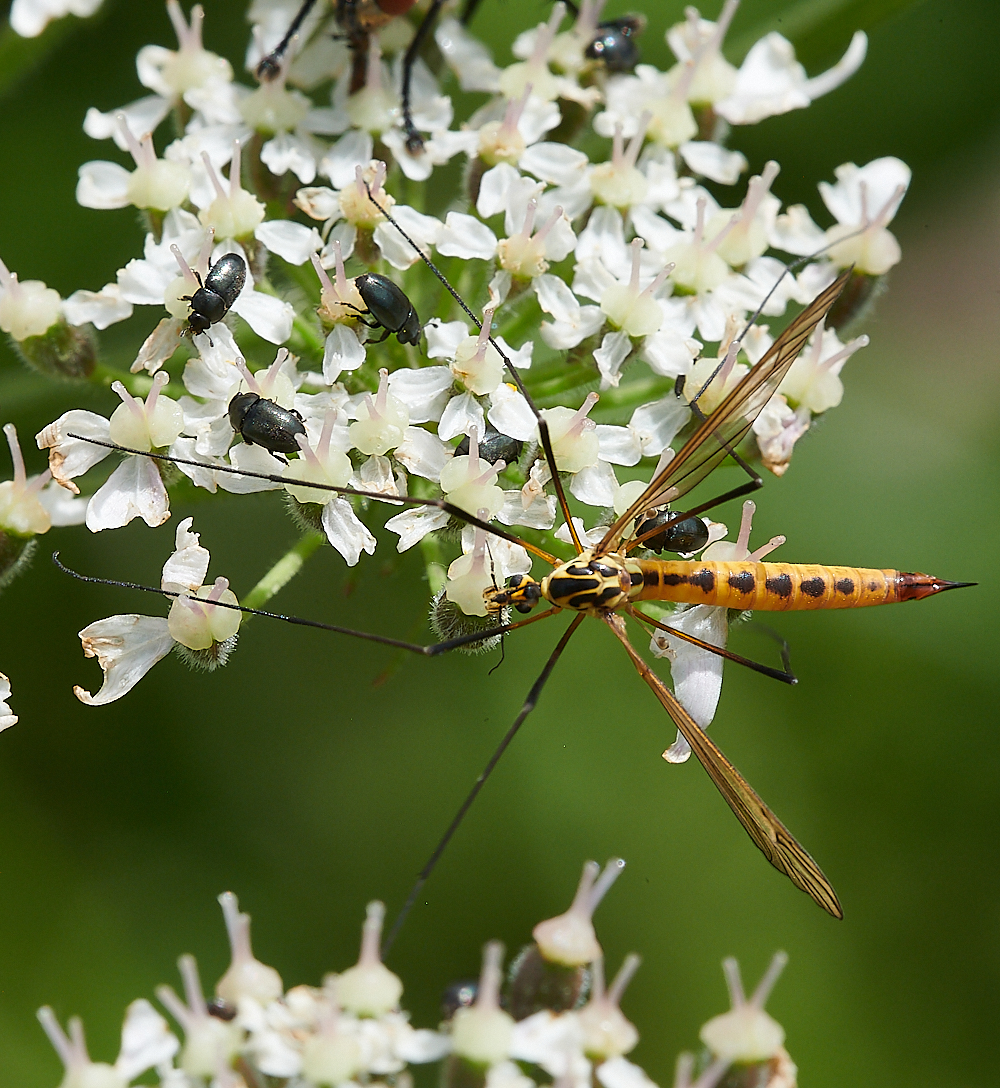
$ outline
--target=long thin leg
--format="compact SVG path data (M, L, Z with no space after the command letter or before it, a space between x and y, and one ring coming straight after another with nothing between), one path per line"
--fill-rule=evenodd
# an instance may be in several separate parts
M244 613L283 621L295 625L319 629L389 646L429 657L438 656L451 650L495 637L531 624L555 614L561 610L553 608L512 624L505 624L428 645L411 643L403 640L347 628L329 623L257 609L217 600L214 606ZM52 556L53 563L61 571L80 581L142 591L172 598L189 597L189 594L122 580L109 579L81 574L62 563L59 558L60 553L56 551Z
M257 66L256 73L258 79L263 82L272 80L279 74L282 57L314 4L316 0L303 0L286 33L274 50L262 59Z
M411 154L419 154L423 149L423 141L412 120L411 93L412 71L428 34L434 25L444 0L433 0L423 17L408 48L403 60L402 90L403 126L406 137L407 147Z
M649 625L709 652L747 667L764 675L791 685L797 684L797 678L788 671L781 671L736 654L724 648L713 645L683 631L656 620L631 605L625 605L625 612L640 623Z
M509 374L535 416L541 442L565 523L579 553L584 549L572 519L566 495L560 479L547 425L533 401L519 374L509 358L491 335L488 340L500 356ZM482 321L477 317L444 275L388 211L373 198L369 187L368 198L409 244L473 322L478 330L482 330Z
M735 767L679 703L674 695L633 647L627 636L623 619L614 613L603 618L624 647L638 672L673 720L719 791L754 842L771 864L835 918L843 919L843 911L833 888L816 863L763 801Z
M263 480L284 485L291 484L339 494L355 496L389 503L395 505L428 506L440 509L452 516L492 534L517 544L555 566L560 562L556 557L533 544L469 514L465 511L442 499L429 498L425 499L387 494L307 481L218 464L213 464L119 445L115 443L66 432L68 437L122 452L176 464L181 464Z
M492 772L502 756L513 740L524 721L536 705L541 692L553 669L571 637L585 617L585 613L579 613L564 633L529 692L515 720L480 774L426 863L419 873L415 884L383 942L381 952L383 959L387 956L402 926L443 853Z

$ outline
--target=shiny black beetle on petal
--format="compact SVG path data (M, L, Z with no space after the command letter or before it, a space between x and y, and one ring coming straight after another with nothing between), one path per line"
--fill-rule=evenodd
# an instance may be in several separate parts
M692 516L676 521L670 526L642 541L643 546L657 553L665 551L681 554L692 554L704 548L708 544L709 532L706 523L700 517ZM640 537L679 516L677 511L663 510L643 521L635 530L635 536Z
M384 328L384 335L374 343L381 343L391 334L395 334L400 343L418 345L422 329L418 315L410 300L400 287L387 277L377 273L365 273L355 278L355 285L367 308L365 312L373 318L373 322L362 322L370 328Z
M239 254L229 253L224 255L211 267L203 282L198 274L200 288L191 296L182 296L183 300L191 303L191 313L188 319L190 335L207 332L210 327L224 318L242 291L246 281L247 265Z
M480 457L492 464L502 460L509 465L514 464L520 458L524 443L501 433L488 423L485 433L478 441L478 452ZM468 456L470 451L470 438L466 435L456 448L455 454L459 456Z
M600 61L608 72L615 73L631 72L640 59L640 51L634 39L645 29L646 20L642 15L630 14L598 25L595 36L585 51L585 56L591 60Z
M294 436L307 434L299 412L285 409L272 400L261 398L256 392L237 393L229 403L228 412L230 422L235 432L239 434L247 445L258 445L273 453L291 454L301 452Z

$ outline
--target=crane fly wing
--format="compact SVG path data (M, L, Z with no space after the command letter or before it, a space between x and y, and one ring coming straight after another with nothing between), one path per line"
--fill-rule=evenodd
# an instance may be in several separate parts
M754 842L771 864L835 918L843 919L843 912L834 889L817 864L764 802L736 768L687 712L665 684L639 655L627 637L621 617L609 614L605 620L623 644L638 672L667 711L723 797Z
M617 551L627 529L638 514L673 501L689 491L713 471L746 436L756 418L773 395L806 342L841 293L852 270L847 269L810 303L779 336L761 360L698 428L677 454L651 482L644 492L610 528L598 546L598 552Z

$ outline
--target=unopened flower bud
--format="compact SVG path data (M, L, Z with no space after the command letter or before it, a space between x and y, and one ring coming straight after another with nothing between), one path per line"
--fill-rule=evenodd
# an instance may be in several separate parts
M585 864L575 897L568 911L563 914L539 923L534 927L533 935L543 958L550 962L572 967L586 965L603 955L591 921L594 912L608 890L623 870L625 863L620 857L609 860L602 873L597 862L590 861Z
M547 424L554 454L559 471L574 473L596 464L599 458L599 441L595 423L586 417L597 402L599 396L595 393L589 393L583 404L577 411L564 407L545 409L541 413Z
M639 955L633 954L627 957L608 991L604 990L603 957L598 957L592 965L592 988L590 1000L579 1012L579 1019L584 1032L584 1051L594 1061L601 1061L626 1054L634 1048L639 1039L637 1028L622 1014L619 1004L622 994L641 962Z
M723 964L731 999L731 1010L708 1021L701 1029L700 1038L714 1056L727 1058L732 1062L744 1064L766 1062L776 1056L784 1043L784 1029L764 1011L764 1004L787 961L787 954L780 952L775 954L767 971L749 1001L745 997L737 961L732 958L726 959Z
M346 220L359 228L372 229L385 219L380 207L390 212L396 202L394 197L384 189L387 171L386 164L379 160L372 160L364 170L359 164L355 170L355 181L341 189L339 196L340 210Z
M111 441L123 446L147 451L168 446L176 440L184 425L183 414L180 406L174 399L159 395L169 381L169 377L164 370L154 376L152 388L144 402L129 393L121 382L112 382L112 389L121 397L122 403L111 416L109 436Z
M201 586L191 597L183 596L175 599L168 614L168 630L175 641L193 650L206 650L216 643L223 643L235 636L239 628L243 613L235 609L216 607L217 602L234 605L238 603L236 596L228 588L228 579L218 578L213 586Z
M332 1088L351 1080L363 1067L361 1048L353 1037L338 1030L337 1020L339 1009L335 1007L324 1011L320 1018L317 1033L306 1038L302 1053L302 1075L310 1083L328 1088Z
M405 430L409 423L409 415L406 405L388 391L388 371L383 368L380 372L379 388L374 398L368 393L358 408L358 419L350 425L349 432L352 444L367 455L383 455L400 444L403 440Z
M217 995L238 1007L241 998L248 997L264 1006L281 997L283 990L281 977L277 971L254 958L251 948L250 935L250 915L239 912L237 898L232 892L226 892L218 897L223 910L231 949L231 965L215 987Z
M403 989L402 981L380 961L380 944L385 912L384 904L376 900L368 904L363 931L361 950L358 963L336 977L336 998L344 1009L359 1016L378 1017L397 1008Z
M536 943L525 946L514 961L509 972L508 1007L518 1022L542 1010L558 1012L576 1008L586 993L590 978L586 966L603 955L591 922L592 915L603 896L626 864L620 859L611 859L599 879L600 867L594 862L586 862L572 905L566 913L538 924L532 932Z
M509 1058L514 1021L512 1016L500 1008L499 999L503 945L498 942L490 942L484 948L483 965L475 1002L469 1007L457 1009L452 1019L452 1045L455 1054L474 1064L493 1065Z
M60 1088L126 1088L129 1078L108 1063L91 1061L88 1054L81 1021L77 1016L70 1019L68 1037L62 1030L51 1008L46 1006L38 1010L38 1019L64 1064L65 1072Z
M179 1061L181 1070L193 1077L213 1077L221 1063L228 1063L237 1054L243 1032L237 1022L224 1020L211 1014L202 989L196 961L193 956L183 954L177 962L183 983L186 1002L181 1000L170 986L158 986L155 994L183 1029L185 1038Z
M199 212L199 220L206 229L214 229L216 237L220 239L232 238L237 239L251 237L255 229L263 220L266 212L265 206L250 192L243 188L240 181L241 153L239 141L234 141L230 171L228 193L219 178L206 153L202 155L208 176L217 194L211 204Z
M441 469L440 484L448 502L469 513L486 511L486 520L495 516L504 507L504 492L496 483L499 474L506 466L502 460L492 464L479 456L477 435L473 432L470 436L469 456L453 456Z

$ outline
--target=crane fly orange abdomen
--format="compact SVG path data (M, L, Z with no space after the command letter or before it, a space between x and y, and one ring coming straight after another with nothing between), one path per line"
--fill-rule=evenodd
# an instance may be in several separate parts
M669 561L629 560L628 568L642 575L641 587L630 595L632 600L652 600L711 605L742 610L782 611L857 608L915 600L968 584L944 581L925 574L893 570L790 563Z

